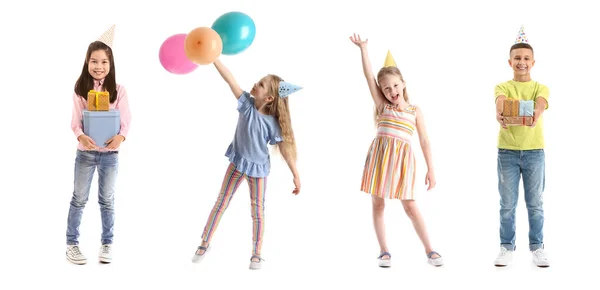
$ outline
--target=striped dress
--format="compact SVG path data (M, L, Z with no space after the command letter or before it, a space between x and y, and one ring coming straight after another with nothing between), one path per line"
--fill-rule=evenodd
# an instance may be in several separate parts
M370 147L366 160L362 178L361 191L383 198L406 200L414 200L415 167L416 163L411 144L411 139L416 128L416 107L412 105L403 110L397 109L387 103L380 115L377 124L377 134Z

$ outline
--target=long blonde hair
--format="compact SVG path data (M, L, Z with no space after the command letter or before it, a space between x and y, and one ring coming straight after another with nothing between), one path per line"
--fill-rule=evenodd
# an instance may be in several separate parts
M391 67L385 67L381 68L377 75L377 82L379 83L382 78L387 75L394 75L399 76L401 81L404 82L404 79L400 71L397 67L389 66ZM377 107L375 107L374 112L374 120L376 127L381 112L379 111ZM409 101L409 97L407 91L406 86L404 86L403 91L403 96L404 100L408 103ZM384 102L388 103L389 105L389 101L384 97Z
M278 143L278 147L279 151L290 152L292 161L296 161L297 157L297 152L295 139L291 119L289 108L288 98L281 98L279 95L279 83L284 80L276 75L270 74L265 77L269 81L268 94L274 97L273 101L266 105L269 114L276 117L280 126L282 134L283 142Z

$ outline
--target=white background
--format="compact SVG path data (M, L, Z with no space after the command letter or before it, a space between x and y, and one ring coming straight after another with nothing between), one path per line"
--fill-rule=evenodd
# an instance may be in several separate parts
M593 27L599 26L595 11L581 0L559 5L528 1L367 1L321 2L317 7L301 1L145 1L143 5L106 0L98 2L77 2L61 9L64 1L35 1L2 3L2 114L1 171L2 289L57 287L64 289L100 289L133 287L167 289L277 289L344 286L432 289L447 286L476 289L557 285L578 289L591 282L596 260L598 205L596 136L596 91L599 43ZM258 28L254 44L240 55L221 57L245 89L269 72L306 88L290 97L293 122L298 144L302 191L299 196L292 196L292 176L281 158L274 156L267 194L263 269L257 272L247 270L251 253L251 222L247 184L240 186L214 237L211 251L201 265L190 261L216 197L228 162L223 155L234 134L237 115L235 100L213 66L203 66L185 76L171 75L158 62L159 47L168 36L212 24L217 17L229 11L243 11L253 18ZM399 201L389 202L386 211L388 241L394 262L392 269L378 269L376 260L379 250L372 225L370 197L359 190L364 159L374 134L372 103L361 69L359 49L347 39L354 31L370 39L369 49L374 69L379 69L389 48L404 74L412 101L423 108L431 141L438 185L432 192L424 192L425 165L418 143L418 204L426 220L434 248L444 256L447 265L438 269L427 264L424 251ZM73 86L81 70L87 46L115 22L117 26L114 45L117 80L128 89L133 120L128 140L122 145L116 207L114 262L108 266L96 263L101 231L96 180L81 225L81 246L90 263L82 267L69 264L64 257L66 222L72 191L76 141L70 129ZM534 268L528 250L526 209L522 196L519 201L517 231L518 250L512 267L497 270L492 263L499 249L499 201L496 172L497 123L494 118L493 87L513 77L507 54L522 23L536 52L532 78L550 87L550 108L545 114L547 176L545 242L553 266L547 269Z

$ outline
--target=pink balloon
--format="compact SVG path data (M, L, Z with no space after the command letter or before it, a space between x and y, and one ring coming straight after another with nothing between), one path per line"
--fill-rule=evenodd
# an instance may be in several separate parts
M187 74L194 71L198 66L198 65L190 61L187 57L185 53L185 41L187 34L175 34L165 40L161 46L159 52L159 57L161 64L165 69L171 73L176 74Z

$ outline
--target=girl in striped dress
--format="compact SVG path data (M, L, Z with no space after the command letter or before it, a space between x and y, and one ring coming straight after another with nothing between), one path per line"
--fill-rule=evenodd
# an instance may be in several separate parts
M376 80L373 74L367 51L367 40L361 40L360 36L355 35L350 37L351 41L360 48L364 73L375 104L375 119L377 126L377 134L371 145L366 159L361 186L361 191L371 194L373 205L373 215L375 231L380 247L380 254L378 258L380 267L391 267L391 255L388 250L385 239L384 211L385 199L397 199L401 200L404 210L411 220L418 235L424 246L429 263L435 266L443 265L442 257L431 248L424 221L415 202L414 187L416 163L411 143L411 139L416 129L428 168L425 181L429 191L435 186L435 179L432 163L431 153L422 113L419 107L409 103L404 80L389 51L384 66L379 72Z

